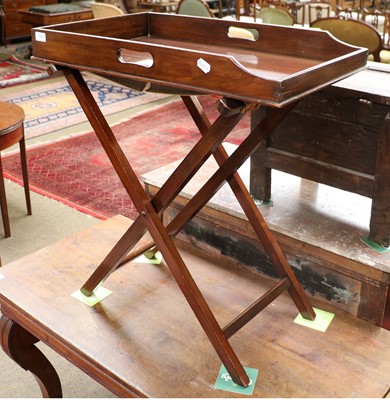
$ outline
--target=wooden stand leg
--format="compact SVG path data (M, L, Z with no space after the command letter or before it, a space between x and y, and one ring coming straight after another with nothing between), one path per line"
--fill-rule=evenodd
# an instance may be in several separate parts
M136 221L131 226L114 247L99 266L85 283L81 289L80 289L83 294L87 296L91 296L96 286L111 274L121 263L124 257L136 244L144 236L146 229L141 217L138 217Z
M234 382L242 386L248 386L249 378L227 339L245 324L284 290L288 289L299 310L305 318L314 318L315 314L307 300L265 223L236 172L238 168L254 151L262 139L267 137L295 105L272 111L251 133L232 156L228 157L221 144L224 139L243 117L245 110L244 103L237 101L229 101L221 102L220 115L212 125L206 119L202 111L187 97L183 98L195 122L201 129L202 137L150 201L84 81L79 71L66 70L65 75L97 135L112 164L139 213L139 217L120 240L103 262L82 288L83 293L89 295L97 285L119 266L126 252L133 248L147 230L152 237L156 246L161 253L167 265L202 327ZM172 240L177 231L199 211L219 189L226 179L230 184L253 225L282 279L279 284L251 306L229 325L222 330L187 268ZM165 228L161 220L161 214L170 204L205 162L213 153L221 167L171 223Z
M234 382L243 386L248 386L249 380L247 375L194 281L160 219L159 212L169 205L169 204L206 160L216 144L221 142L243 116L234 112L232 116L219 118L209 134L194 147L173 175L160 190L158 194L150 201L123 153L104 118L86 86L84 81L78 72L67 72L65 74L79 101L121 180L140 214L143 223L151 235L179 286L221 360L229 372ZM100 278L108 276L111 271L116 268L116 264L128 247L134 243L139 230L132 228L127 232L106 259L109 263L100 265L97 272L92 281L88 282L89 288L81 288L85 293L89 293L92 286L95 286L100 283ZM142 225L141 219L137 219L137 226Z
M240 113L230 109L227 115L220 116L210 129L207 136L203 137L195 146L151 201L148 198L136 175L132 169L128 161L89 90L79 71L73 70L65 70L64 74L78 99L94 130L120 179L138 211L140 215L148 213L147 207L151 206L156 213L164 211L205 162L218 143L222 141L244 116ZM130 250L142 235L143 230L138 230L142 224L140 219L138 226L131 229L124 240L120 242L101 265L95 273L81 289L86 295L91 294L94 288L118 266L125 252Z
M145 216L145 221L149 232L153 238L165 261L172 274L204 330L210 341L233 380L236 384L247 387L250 384L249 378L239 360L228 341L204 298L188 270L177 249L162 223L156 212L151 208Z
M209 201L219 187L227 180L232 190L249 220L277 271L281 278L288 278L292 286L288 290L299 311L305 319L315 319L315 313L278 244L271 233L259 210L255 205L246 187L237 173L231 174L231 171L236 171L257 148L271 133L274 128L285 118L295 105L293 104L280 110L274 110L254 128L250 134L229 159L223 147L219 146L214 153L215 158L220 168L189 202L167 228L170 233L179 231L183 225L180 220L181 216L187 214L183 222L191 218ZM191 98L183 98L183 99L191 114L195 112L197 106ZM201 124L197 125L201 132L208 125L206 120Z
M3 314L0 320L0 331L1 345L6 354L24 369L31 372L37 381L41 390L43 397L48 397L57 398L62 397L62 390L59 378L54 368L41 351L33 345L39 341L27 331Z

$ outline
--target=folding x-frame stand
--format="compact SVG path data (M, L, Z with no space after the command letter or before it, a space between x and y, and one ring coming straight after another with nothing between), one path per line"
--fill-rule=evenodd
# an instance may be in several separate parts
M287 290L302 316L307 319L315 319L315 314L284 255L267 226L261 214L251 198L249 193L236 171L253 153L263 140L265 140L295 105L295 103L281 108L274 108L267 115L251 132L248 136L229 158L221 143L247 112L258 104L247 105L243 102L226 99L220 102L219 109L220 114L213 124L210 123L196 97L182 96L183 101L202 135L200 139L152 199L149 199L118 143L79 71L67 68L64 73L77 98L126 190L138 211L139 216L122 237L80 290L89 297L95 288L114 271L126 262L153 247L158 249L221 360L234 382L242 386L248 386L250 381L240 361L229 343L228 339L282 293ZM221 328L181 257L172 239L181 229L212 197L227 180L229 184L280 277L279 282L226 326ZM200 168L212 153L220 167L182 210L166 227L162 224L161 215ZM147 231L151 234L153 242L132 251Z

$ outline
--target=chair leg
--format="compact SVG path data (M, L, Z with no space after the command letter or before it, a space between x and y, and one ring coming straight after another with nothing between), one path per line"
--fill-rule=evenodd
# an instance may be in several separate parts
M1 154L0 157L0 203L1 211L3 222L5 237L7 238L11 236L9 219L8 215L8 211L6 197L3 173L1 158Z
M19 143L21 160L22 170L24 188L26 203L27 211L28 215L31 215L32 213L29 184L27 166L26 150L25 143L24 134L23 136Z

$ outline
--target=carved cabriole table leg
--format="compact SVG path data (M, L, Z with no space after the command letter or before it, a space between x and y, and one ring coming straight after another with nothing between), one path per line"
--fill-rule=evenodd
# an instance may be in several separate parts
M54 368L48 360L38 348L34 345L39 340L23 328L3 314L0 319L0 330L1 346L7 355L11 358L24 369L31 372L37 381L41 390L43 397L48 397L57 398L62 397L62 390L60 381L57 373Z

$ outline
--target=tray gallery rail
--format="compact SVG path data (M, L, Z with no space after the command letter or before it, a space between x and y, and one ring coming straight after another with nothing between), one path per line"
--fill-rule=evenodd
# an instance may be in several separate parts
M283 292L287 290L302 316L307 319L315 319L315 313L285 257L240 177L236 171L271 134L274 129L304 96L364 68L367 61L367 50L342 43L327 33L313 30L148 12L111 18L34 28L32 34L33 56L63 71L117 173L140 215L93 273L80 290L89 297L95 288L118 268L136 256L151 249L158 249L218 355L234 381L239 385L247 386L251 383L228 339L244 326ZM173 238L181 229L211 198L225 182L229 184L259 239L259 245L263 247L280 278L273 288L252 303L236 318L225 326L221 327L176 248ZM180 95L201 134L199 140L152 199L148 197L84 81L80 71L89 71L104 75L139 90L169 91ZM164 211L212 154L220 167L175 218L165 226L161 217ZM247 137L232 155L228 156L222 144L224 140L246 113L263 105L267 106L266 116L257 126L253 126ZM220 95L218 106L219 117L211 124L196 96L209 93ZM139 241L148 231L152 239L147 245L139 246Z
M248 101L262 102L277 106L282 106L347 75L360 69L366 63L367 51L360 48L349 46L330 36L328 32L261 24L251 24L215 19L153 13L142 13L112 18L44 27L34 29L33 47L34 56L59 64L147 82L165 84L185 90L219 94Z

